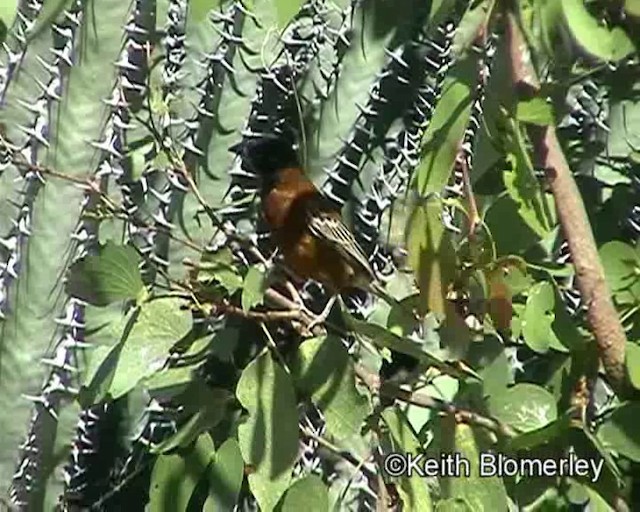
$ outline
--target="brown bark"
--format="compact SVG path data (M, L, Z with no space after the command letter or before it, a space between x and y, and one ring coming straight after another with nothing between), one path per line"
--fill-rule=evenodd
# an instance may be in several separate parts
M577 283L587 309L587 319L596 341L599 355L610 384L619 392L625 391L627 384L625 361L626 336L613 302L581 195L560 145L554 125L530 127L529 134L536 156L546 172L549 185L554 197L559 220L568 244L575 269ZM512 13L507 18L510 56L514 83L519 90L535 94L539 91L540 85L533 67L529 50L518 24Z

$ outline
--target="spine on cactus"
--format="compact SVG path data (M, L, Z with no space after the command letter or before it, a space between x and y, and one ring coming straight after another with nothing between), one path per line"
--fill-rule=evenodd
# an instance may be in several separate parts
M1 240L7 256L1 264L0 277L1 295L0 313L5 314L7 306L8 288L19 276L21 257L31 233L32 208L38 193L45 184L44 176L38 169L42 150L48 147L50 116L55 102L59 101L63 81L73 64L76 45L76 38L83 14L81 0L76 0L62 15L62 21L52 25L53 45L50 52L52 56L52 61L38 60L48 73L47 82L37 82L43 93L31 104L24 103L23 107L34 115L29 125L19 127L25 136L25 142L12 150L11 162L21 169L23 202L18 207L18 214L11 232ZM25 440L20 447L19 460L12 481L10 496L12 503L20 509L28 509L34 496L41 493L43 489L42 463L51 452L55 438L59 410L63 402L72 398L78 391L72 386L77 369L76 362L77 351L85 348L83 302L71 298L66 302L64 316L56 320L61 327L52 354L41 361L49 368L49 374L39 394L25 397L34 403L34 409Z
M421 30L407 46L413 51L422 53L424 73L412 103L403 117L403 126L391 142L385 146L383 161L367 195L355 208L354 227L360 243L371 256L370 260L375 270L382 271L390 262L378 240L383 215L397 197L405 191L411 174L419 159L419 150L422 138L430 122L436 103L439 99L444 79L451 65L451 45L456 25L450 20L436 27L434 37L427 37Z
M150 463L155 457L149 450L150 446L156 445L176 433L176 409L161 404L155 400L150 400L139 423L139 427L131 442L131 447L128 454L119 466L114 468L106 485L100 487L100 494L91 494L92 499L88 504L85 499L85 507L90 505L92 510L108 510L143 509L148 500L148 484L150 472ZM133 481L143 480L146 485L135 485Z
M485 97L486 87L490 79L492 66L497 47L498 35L491 31L487 36L483 46L475 45L471 49L479 54L478 74L469 121L464 133L460 151L454 165L454 170L449 183L445 188L445 197L460 197L464 190L464 173L470 174L473 168L473 158L479 129L483 114L483 108ZM443 213L443 222L448 229L457 233L461 231L455 221L455 210L445 206Z
M21 2L14 25L8 34L7 40L2 44L7 56L7 61L5 65L0 65L0 106L4 105L6 92L16 72L20 66L27 49L29 40L28 39L35 25L35 21L43 7L44 0L32 0L28 2ZM74 9L72 9L66 12L70 12Z
M363 160L371 150L374 140L374 126L377 118L387 102L385 91L394 87L402 87L408 84L410 68L406 61L408 49L406 45L394 50L386 50L388 61L370 88L367 102L365 106L357 105L360 112L344 145L338 154L332 167L325 170L327 178L322 187L322 192L340 208L352 197L351 186L359 174Z

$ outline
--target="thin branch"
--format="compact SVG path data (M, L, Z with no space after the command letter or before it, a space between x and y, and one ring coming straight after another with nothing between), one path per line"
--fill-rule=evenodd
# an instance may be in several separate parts
M600 358L609 381L616 392L624 394L628 387L625 368L625 354L626 336L611 297L583 201L558 139L555 126L549 125L544 127L530 126L529 133L534 151L546 173L550 188L553 194L560 223L568 244L576 273L577 284L587 307L587 319L596 340ZM513 13L508 13L507 20L509 50L514 83L518 89L532 95L540 92L540 83L532 64L530 52Z
M355 370L358 377L369 389L373 393L397 399L404 402L438 411L442 414L454 415L457 422L480 426L504 438L511 438L517 435L515 430L495 419L481 415L475 412L457 407L453 404L433 397L419 391L413 391L404 387L388 381L382 381L379 376L370 372L360 365L356 365Z
M313 440L326 449L351 464L356 470L361 471L370 479L376 479L376 473L367 466L367 459L363 459L359 461L348 451L342 450L323 437L315 433L310 429L300 424L300 429L303 435Z

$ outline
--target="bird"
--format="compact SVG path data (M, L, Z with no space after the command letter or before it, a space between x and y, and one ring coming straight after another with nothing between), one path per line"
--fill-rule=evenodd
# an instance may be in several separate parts
M325 321L340 294L355 289L362 289L389 298L383 290L366 254L342 219L339 209L318 190L313 182L305 174L290 136L282 135L265 135L243 141L231 149L241 156L245 169L258 177L262 214L277 248L282 255L285 267L301 280L311 279L322 284L331 296L322 313L313 321L313 325Z

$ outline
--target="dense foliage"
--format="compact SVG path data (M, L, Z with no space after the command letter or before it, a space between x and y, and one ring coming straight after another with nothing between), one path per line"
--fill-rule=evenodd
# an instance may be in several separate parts
M3 510L149 510L153 511L274 510L634 510L640 499L640 296L640 2L592 0L305 0L3 0L0 6L0 351L0 479ZM318 283L294 284L306 306L299 305L259 214L258 177L228 148L245 139L285 131L294 133L309 176L342 213L394 301L356 292L337 303L324 326L312 322L330 298ZM525 473L481 474L480 459L490 453L521 461L586 460L591 472L534 476ZM469 474L392 475L391 452L443 461L452 452L470 462Z

